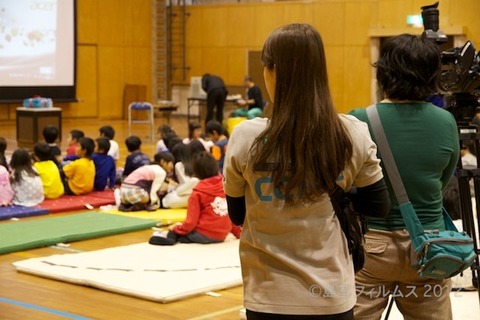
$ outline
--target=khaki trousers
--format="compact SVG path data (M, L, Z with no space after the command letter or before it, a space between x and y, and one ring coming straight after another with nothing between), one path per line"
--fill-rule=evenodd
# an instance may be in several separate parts
M382 314L386 307L390 296L394 297L397 307L406 320L452 320L452 312L450 298L451 280L437 280L420 278L415 270L411 267L413 258L411 254L411 242L407 230L392 231L370 230L365 236L366 262L363 270L359 271L356 276L357 302L354 309L355 320L372 320L381 319Z

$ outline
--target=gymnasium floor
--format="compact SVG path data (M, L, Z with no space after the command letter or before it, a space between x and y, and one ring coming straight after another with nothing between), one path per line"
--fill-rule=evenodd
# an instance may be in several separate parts
M13 262L25 259L79 251L88 251L149 241L153 230L144 230L72 243L66 248L48 247L0 255L0 319L14 320L75 319L112 319L201 320L205 319L236 320L242 317L242 286L216 292L214 295L203 295L174 302L162 304L86 287L66 283L17 272L12 265ZM98 128L108 123L116 129L115 140L119 143L121 156L118 166L123 166L127 151L123 142L128 135L126 121L103 121L79 120L64 120L62 134L64 138L61 144L62 151L66 149L66 138L70 129L81 129L89 136L95 139L98 135ZM456 292L452 298L455 320L480 319L478 292ZM142 149L145 153L153 157L155 142L151 143L148 136L148 125L134 125L131 133L139 135L143 142ZM7 138L9 154L16 148L16 129L14 124L0 123L0 136ZM181 138L187 136L187 125L186 118L173 116L170 123ZM394 308L389 319L396 320L402 318ZM166 121L162 118L156 118L156 128ZM27 219L41 219L44 217L32 217Z
M242 307L242 288L238 287L218 292L219 296L204 295L177 302L162 304L99 290L42 278L27 274L18 273L12 265L13 262L29 258L80 251L88 251L149 241L153 230L145 230L71 243L68 248L49 247L0 255L0 319L22 320L27 319L130 319L209 319L230 320L239 319L239 311ZM70 129L82 129L88 137L98 138L98 128L106 124L112 125L116 131L115 139L120 145L120 157L119 166L123 166L127 152L124 141L128 134L127 121L94 122L80 119L63 121L61 150L66 150L66 138ZM142 140L142 151L153 158L157 137L150 143L148 125L138 124L132 126L132 134L138 135ZM16 129L14 124L0 124L0 135L7 139L9 155L16 147ZM186 118L171 117L171 125L180 137L186 137L188 131ZM164 118L156 118L155 128L166 122ZM43 217L23 218L25 219L42 219Z

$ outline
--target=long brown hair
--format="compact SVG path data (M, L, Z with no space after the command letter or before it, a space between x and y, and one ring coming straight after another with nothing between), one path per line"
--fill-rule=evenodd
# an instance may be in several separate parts
M25 172L27 176L38 176L38 174L35 170L32 164L32 160L28 151L25 149L20 148L15 150L12 155L10 163L10 167L11 167L13 171L12 180L18 183L22 180L22 172Z
M335 181L352 155L352 144L349 136L334 108L329 88L324 49L320 34L309 24L290 24L274 30L266 41L262 51L262 61L265 67L276 72L276 85L272 112L267 127L256 139L251 148L255 171L268 171L274 185L288 195L297 187L301 192L301 200L315 201L321 195L334 187Z

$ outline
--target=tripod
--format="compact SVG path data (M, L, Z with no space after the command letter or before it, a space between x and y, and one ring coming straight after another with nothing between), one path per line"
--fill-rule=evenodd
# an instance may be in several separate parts
M478 227L480 224L480 168L478 162L476 168L463 168L461 157L460 158L457 165L457 172L459 191L460 208L463 230L468 233L474 242L475 253L478 255L475 261L471 268L472 276L472 285L476 288L479 295L479 302L480 300L479 280L480 270L480 261L479 256L480 252L479 248L480 248L479 240L477 236L479 231L475 226L475 219ZM458 124L460 145L466 145L462 142L469 142L474 144L475 148L475 154L477 157L477 162L480 161L480 134L476 125ZM472 208L472 196L470 186L470 180L473 180L473 189L477 216L474 216Z

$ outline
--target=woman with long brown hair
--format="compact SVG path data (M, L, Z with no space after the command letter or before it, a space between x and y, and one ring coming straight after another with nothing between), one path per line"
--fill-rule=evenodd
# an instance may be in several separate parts
M354 185L358 189L354 204L357 211L380 216L385 215L389 208L388 195L375 147L365 124L350 116L336 114L329 89L323 44L320 35L312 26L304 24L291 24L274 30L266 41L262 53L265 84L273 106L268 118L256 118L242 122L234 130L230 138L224 168L224 188L226 192L230 217L235 224L243 225L240 248L244 289L244 301L248 319L353 319L352 309L356 300L354 270L345 239L328 195L337 185L348 192Z

